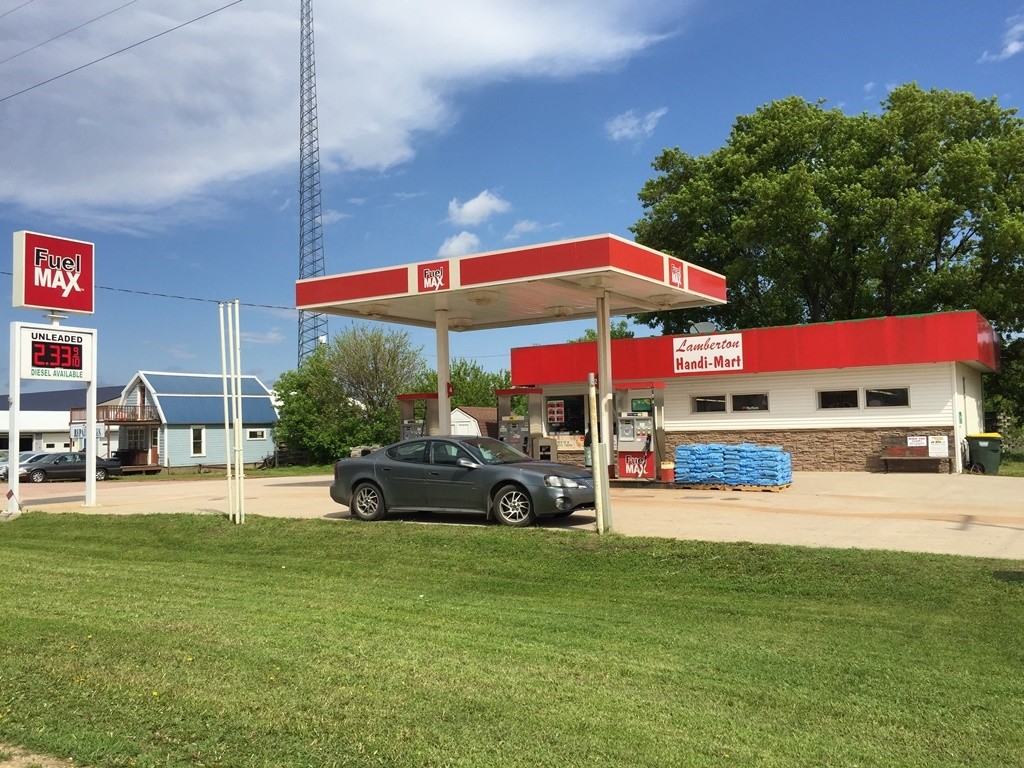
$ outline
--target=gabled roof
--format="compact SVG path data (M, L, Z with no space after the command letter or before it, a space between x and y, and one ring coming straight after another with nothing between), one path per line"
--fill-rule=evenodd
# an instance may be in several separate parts
M141 380L149 394L150 402L158 411L165 424L224 424L224 378L220 375L139 371L129 385L123 389L122 397L126 397ZM274 424L278 418L271 393L256 376L241 376L242 414L243 425L258 424Z

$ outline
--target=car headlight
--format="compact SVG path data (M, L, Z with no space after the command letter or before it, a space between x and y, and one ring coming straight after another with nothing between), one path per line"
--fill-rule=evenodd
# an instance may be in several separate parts
M577 488L581 487L577 481L571 478L564 477L553 475L547 475L544 479L545 485L551 487L573 488Z

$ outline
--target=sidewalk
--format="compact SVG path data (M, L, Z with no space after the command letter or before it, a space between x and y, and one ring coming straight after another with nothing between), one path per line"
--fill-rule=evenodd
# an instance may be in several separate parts
M1024 560L1024 479L998 476L903 473L830 473L796 472L792 486L779 492L688 490L664 485L612 488L612 530L621 535L721 541L741 541L808 546L902 550ZM151 513L227 514L227 483L225 479L140 481L117 479L97 484L97 506L84 507L84 483L21 484L22 508L57 513L133 514ZM348 511L329 499L330 476L269 478L252 475L246 478L245 514L299 518L349 519ZM594 513L582 512L560 521L543 522L544 527L583 530L594 530ZM399 519L473 524L481 521L473 517L413 515Z

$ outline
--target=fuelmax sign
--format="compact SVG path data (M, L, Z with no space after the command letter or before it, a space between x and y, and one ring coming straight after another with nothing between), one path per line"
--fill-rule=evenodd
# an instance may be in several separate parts
M89 314L94 313L94 247L92 243L72 240L26 231L17 231L13 237L14 265L12 306Z

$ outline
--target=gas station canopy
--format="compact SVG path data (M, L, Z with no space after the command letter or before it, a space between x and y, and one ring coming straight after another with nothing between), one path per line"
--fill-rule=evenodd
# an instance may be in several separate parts
M496 328L597 317L599 298L604 298L609 316L722 304L726 302L726 282L723 276L613 235L602 235L493 252L300 280L296 284L296 307L300 310L424 327L436 327L439 311L446 312L448 330L461 331Z

